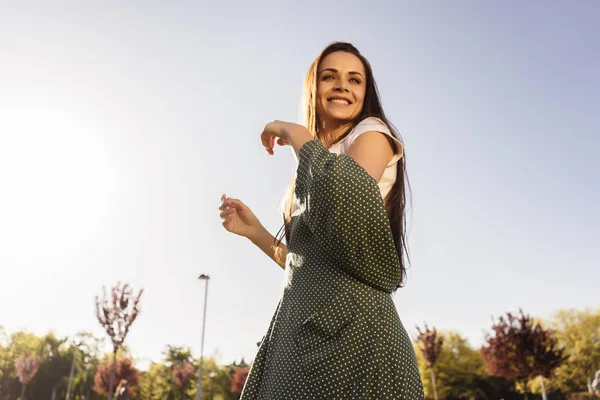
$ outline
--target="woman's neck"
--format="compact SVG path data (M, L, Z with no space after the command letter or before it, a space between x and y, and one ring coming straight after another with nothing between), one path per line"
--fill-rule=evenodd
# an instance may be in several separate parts
M350 121L349 123L337 124L336 125L330 124L323 124L319 130L318 137L323 144L324 144L326 148L330 148L337 139L348 129L353 125Z

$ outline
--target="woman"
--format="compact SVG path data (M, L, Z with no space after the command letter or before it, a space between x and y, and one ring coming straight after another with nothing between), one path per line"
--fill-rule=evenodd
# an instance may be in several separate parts
M400 321L391 295L403 282L405 274L405 164L402 144L384 116L370 64L350 43L333 43L324 50L311 66L305 79L305 126L279 121L267 124L261 135L262 143L269 154L274 154L275 144L292 147L298 158L296 176L288 195L284 221L284 229L287 246L267 232L249 208L239 200L222 196L220 208L223 225L228 231L248 238L285 270L284 289L268 330L260 345L240 400L269 399L423 399L422 385L411 341Z

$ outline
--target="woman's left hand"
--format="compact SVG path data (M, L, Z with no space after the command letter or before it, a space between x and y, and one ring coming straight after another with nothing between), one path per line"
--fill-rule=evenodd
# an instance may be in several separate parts
M291 145L297 153L300 147L307 141L314 139L307 129L303 126L298 124L276 120L275 121L268 123L261 134L261 142L269 154L273 155L275 143L281 146Z

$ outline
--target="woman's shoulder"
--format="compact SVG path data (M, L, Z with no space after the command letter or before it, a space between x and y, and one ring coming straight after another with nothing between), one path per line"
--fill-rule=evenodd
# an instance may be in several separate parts
M386 135L395 142L400 143L398 139L392 132L386 123L382 119L375 117L367 117L359 122L355 127L349 134L346 143L348 147L363 133L368 132L374 131L382 133Z
M362 134L366 132L376 131L387 135L394 149L395 157L391 160L395 162L403 156L403 146L399 139L396 136L390 129L388 125L381 119L376 117L367 117L359 122L349 134L347 140L345 141L346 151L347 151L355 140Z
M388 134L392 134L388 126L384 121L377 117L367 117L359 122L354 128L352 133L358 132L363 133L367 131L377 131Z

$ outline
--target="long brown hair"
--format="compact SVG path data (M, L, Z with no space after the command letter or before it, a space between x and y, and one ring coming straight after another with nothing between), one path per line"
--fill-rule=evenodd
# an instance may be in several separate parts
M317 76L321 61L329 54L340 51L352 54L359 58L364 66L366 77L366 91L362 111L347 130L335 140L334 144L341 140L361 121L369 117L376 117L383 121L402 144L402 139L395 128L386 118L382 107L379 94L370 63L352 44L345 42L334 42L326 47L311 65L305 77L303 97L304 111L304 125L314 137L322 140L319 133L320 123L317 113ZM401 272L401 279L396 288L397 289L403 285L406 274L406 264L409 260L406 239L406 191L410 189L406 172L406 151L397 163L397 179L384 201L390 222L393 238L398 255ZM284 222L276 237L276 250L284 237L288 240L291 218L293 207L295 182L293 179L286 193L283 216Z
M115 397L119 395L122 388L126 386L128 382L126 381L128 380L122 379L116 389L115 390L115 394L114 392Z

